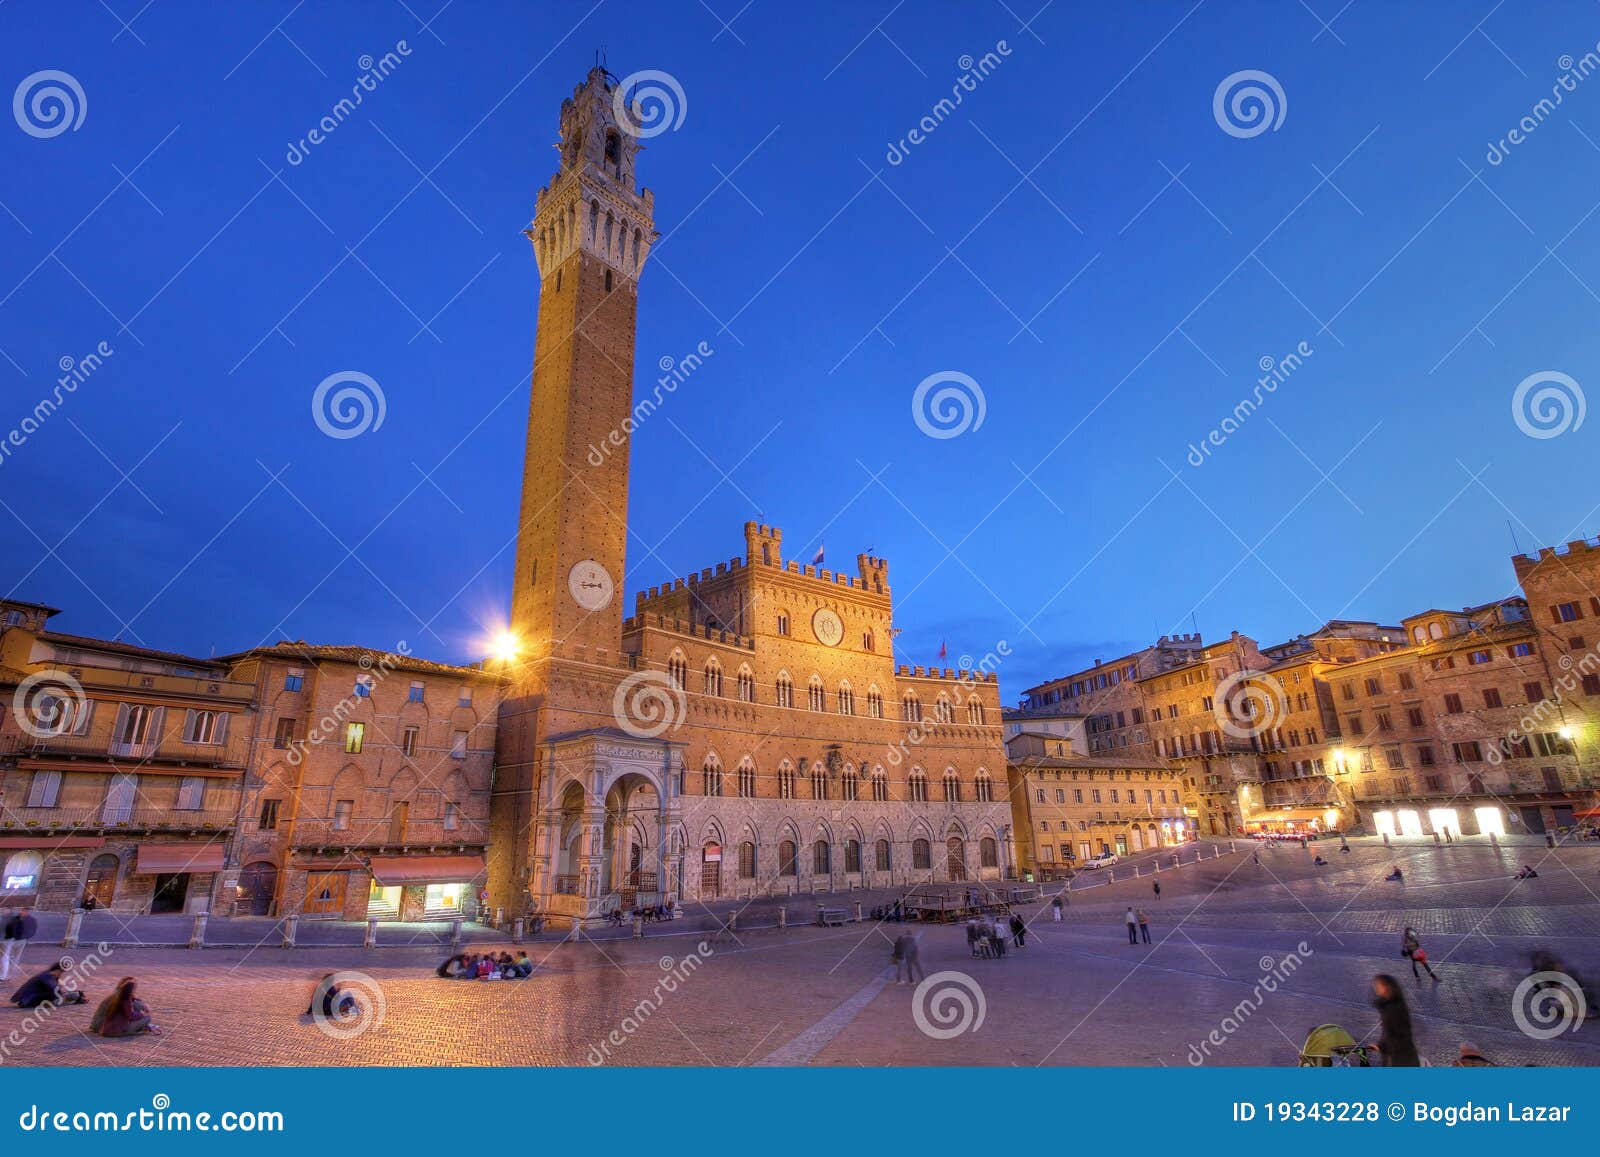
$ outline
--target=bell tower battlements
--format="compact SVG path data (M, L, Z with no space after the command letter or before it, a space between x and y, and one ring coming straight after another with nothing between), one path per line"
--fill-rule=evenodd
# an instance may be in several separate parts
M625 107L625 95L603 67L595 67L560 108L559 169L549 183L538 191L534 218L526 233L532 242L542 280L547 282L573 254L581 251L599 259L615 272L636 280L654 241L652 190L635 188L634 162L642 144L630 127L638 123L638 114Z

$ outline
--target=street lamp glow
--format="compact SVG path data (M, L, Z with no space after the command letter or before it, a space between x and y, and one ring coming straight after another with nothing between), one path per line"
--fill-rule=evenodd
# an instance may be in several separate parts
M492 649L493 657L498 661L504 663L511 663L516 659L521 645L516 635L508 630L497 635L492 642Z
M1575 729L1569 725L1563 725L1558 729L1558 733L1561 738L1565 740L1571 740L1575 734Z

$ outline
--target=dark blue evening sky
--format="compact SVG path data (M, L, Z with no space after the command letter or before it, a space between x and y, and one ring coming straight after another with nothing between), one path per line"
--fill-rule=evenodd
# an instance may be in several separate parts
M637 166L664 235L640 285L637 389L703 340L716 352L634 438L628 593L740 554L746 518L781 524L791 558L825 543L831 567L872 546L890 560L903 662L1011 648L1002 693L1179 629L1278 641L1334 616L1384 619L1511 594L1511 525L1524 550L1595 531L1591 424L1535 439L1513 420L1512 393L1528 375L1557 370L1583 387L1600 379L1594 336L1600 316L1600 76L1571 80L1559 106L1531 112L1600 40L1596 6L1370 2L1147 4L929 3L448 3L11 2L0 9L4 93L43 69L71 74L87 101L79 128L41 138L0 117L0 441L53 391L59 363L108 343L113 355L0 461L0 591L66 608L57 627L207 655L289 636L473 660L507 609L536 312L537 272L522 230L554 165L558 108L604 45L614 73L670 72L687 98L682 127L649 140ZM387 399L383 426L337 441L313 424L312 390L345 369L371 375ZM983 425L946 440L927 437L912 418L912 391L940 370L970 374L985 398ZM1281 125L1252 137L1225 133L1212 111L1218 83L1242 69L1270 73L1286 96ZM1311 354L1198 468L1185 460L1276 360L1305 343ZM400 40L410 53L300 164L285 155ZM896 165L885 156L1001 40L1010 52ZM1486 151L1529 115L1536 127L1492 165Z

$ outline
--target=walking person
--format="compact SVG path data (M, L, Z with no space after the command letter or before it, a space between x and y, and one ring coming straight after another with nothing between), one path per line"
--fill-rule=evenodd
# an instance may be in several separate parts
M1010 926L1015 946L1020 948L1025 946L1026 932L1026 924L1019 914L1013 913L1010 918Z
M1161 897L1161 885L1159 879L1152 880L1152 889L1154 897L1158 902Z
M1063 918L1063 904L1061 896L1058 894L1051 902L1053 922L1062 922Z
M1151 938L1149 929L1148 916L1141 908L1136 914L1139 932L1143 943L1147 944L1151 943Z
M4 924L3 937L3 948L0 952L0 980L10 979L13 964L21 971L23 955L29 941L37 934L37 922L28 907L22 907Z
M1420 944L1420 937L1412 926L1406 926L1402 934L1402 955L1410 961L1414 978L1419 979L1418 964L1422 966L1435 981L1439 980L1428 962L1427 954Z
M1138 920L1134 911L1131 906L1126 909L1125 918L1129 944L1133 945L1138 943Z
M896 966L896 984L907 984L907 978L913 983L925 978L925 973L920 965L917 939L909 933L902 933L894 942L892 958Z
M1380 1014L1380 1033L1378 1046L1383 1067L1419 1067L1421 1062L1415 1043L1410 1012L1397 980L1389 974L1378 974L1373 977L1374 1004Z

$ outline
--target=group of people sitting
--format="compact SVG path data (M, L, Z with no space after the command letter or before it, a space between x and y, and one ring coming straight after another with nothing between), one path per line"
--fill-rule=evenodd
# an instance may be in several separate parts
M520 950L515 958L508 952L476 954L463 953L452 956L441 964L436 971L439 977L447 979L487 980L510 979L525 979L533 973L535 967L525 950Z
M1006 953L1006 942L1008 937L1017 948L1025 947L1026 925L1018 913L1003 914L996 918L984 917L974 917L967 922L967 939L971 956L981 958L995 958L1004 957Z
M89 1032L102 1037L127 1037L147 1033L160 1036L162 1030L154 1024L149 1007L136 994L137 983L133 977L123 977L110 994L100 1002L90 1020ZM19 1009L58 1008L64 1005L86 1004L88 998L83 991L71 988L63 981L71 963L59 959L41 972L30 978L10 996L10 1002Z
M904 910L901 899L897 898L892 904L877 906L872 909L871 918L877 922L890 921L897 922L904 922Z

